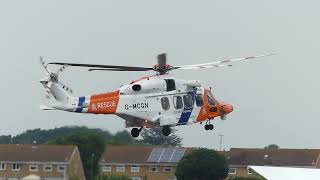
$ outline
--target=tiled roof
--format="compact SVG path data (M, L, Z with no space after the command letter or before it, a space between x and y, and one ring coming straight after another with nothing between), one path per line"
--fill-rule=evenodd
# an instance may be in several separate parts
M229 164L232 165L246 166L249 165L262 166L266 165L271 166L292 166L298 167L315 166L318 158L320 154L320 149L249 149L235 148L231 148L229 152L227 153Z
M153 149L158 147L152 146L131 145L108 145L100 160L100 163L119 164L147 164L148 162L149 157ZM190 152L191 149L187 149L186 153Z
M8 144L0 144L0 161L21 162L67 162L70 160L71 156L74 151L76 147L77 146L67 145L30 145Z

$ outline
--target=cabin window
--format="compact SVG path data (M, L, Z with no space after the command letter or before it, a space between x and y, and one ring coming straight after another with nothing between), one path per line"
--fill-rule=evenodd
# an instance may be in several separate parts
M208 94L207 96L208 104L211 106L215 106L215 102Z
M183 107L183 101L181 96L177 96L173 97L173 100L175 109L182 109Z
M176 87L174 79L165 79L167 88L167 91L171 91L176 90Z
M193 104L192 96L189 94L188 95L184 95L183 98L184 104L186 108L192 108Z
M201 95L196 95L196 99L195 97L196 101L196 105L199 107L203 106L204 102L203 101L203 96Z
M170 109L170 105L169 100L167 97L162 97L161 100L161 104L163 109L165 110L169 110Z

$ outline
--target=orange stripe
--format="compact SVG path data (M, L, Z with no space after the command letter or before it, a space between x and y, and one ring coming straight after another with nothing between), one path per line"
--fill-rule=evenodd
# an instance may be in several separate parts
M116 111L118 105L119 99L119 91L114 91L114 92L92 95L90 99L90 103L88 111L88 113L101 114L114 114Z

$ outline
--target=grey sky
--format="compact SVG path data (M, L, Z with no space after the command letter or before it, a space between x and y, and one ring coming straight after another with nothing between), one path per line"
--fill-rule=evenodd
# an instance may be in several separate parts
M225 122L215 121L216 131L206 132L202 125L185 126L177 128L179 136L184 137L184 146L197 146L215 148L219 147L219 134L224 134L224 147L260 147L272 143L278 144L282 147L295 148L319 148L319 128L318 107L320 87L319 82L320 18L319 1L270 0L266 1L253 0L231 1L174 1L170 0L154 1L147 0L109 1L42 1L19 1L9 0L0 2L0 24L1 93L2 93L0 134L18 134L27 129L42 128L46 129L68 125L83 125L102 128L115 132L124 129L124 122L115 116L87 115L62 112L43 112L38 109L45 91L37 81L45 75L38 62L39 55L58 57L63 61L128 65L150 66L157 62L155 58L158 53L167 52L169 63L176 65L190 64L216 60L223 58L233 58L264 53L279 53L279 55L266 58L254 62L236 63L235 67L195 71L177 71L173 73L176 77L201 80L205 86L214 86L214 93L218 99L232 103L236 109ZM80 69L69 69L62 76L63 81L75 90L75 95L85 95L97 92L111 91L126 83L145 75L145 73L97 72L90 73Z

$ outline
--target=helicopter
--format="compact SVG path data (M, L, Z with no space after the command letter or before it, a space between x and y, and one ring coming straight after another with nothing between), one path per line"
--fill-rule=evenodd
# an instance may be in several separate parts
M274 55L275 54L266 54L234 59L230 59L198 64L179 66L174 66L167 64L167 57L165 52L157 56L158 63L152 67L123 66L111 65L70 63L62 62L45 62L44 57L40 57L40 63L48 75L39 81L45 89L47 98L51 98L55 101L49 105L40 105L41 110L59 110L77 113L104 114L112 114L124 119L126 128L131 128L131 135L135 138L139 136L143 128L157 127L161 127L164 136L168 136L176 130L173 127L198 123L203 124L205 121L204 130L212 130L215 128L211 122L219 116L222 120L226 120L228 115L233 111L233 106L228 103L218 101L213 95L210 88L203 87L199 80L187 80L175 78L168 73L175 70L187 70L226 67L232 66L232 63L238 61L247 61L263 57ZM68 67L74 67L87 68L89 72L96 71L152 71L157 72L153 75L143 77L132 82L122 86L114 91L85 96L76 97L72 96L73 91L67 86L59 80L59 75ZM60 66L56 72L49 71L48 65Z

